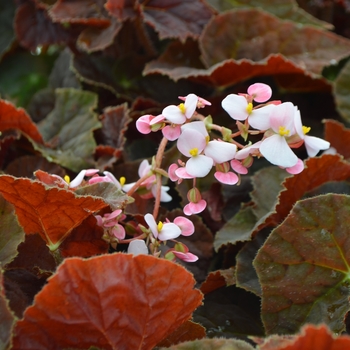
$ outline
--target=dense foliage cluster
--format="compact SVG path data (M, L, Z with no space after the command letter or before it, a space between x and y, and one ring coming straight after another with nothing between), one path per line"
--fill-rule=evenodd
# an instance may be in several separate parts
M228 349L328 349L349 347L350 245L350 146L350 96L350 25L349 1L241 0L0 0L0 349Z

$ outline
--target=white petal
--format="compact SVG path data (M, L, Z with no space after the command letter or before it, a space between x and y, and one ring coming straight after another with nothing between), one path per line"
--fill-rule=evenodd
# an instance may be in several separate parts
M159 237L158 236L158 229L157 224L153 216L153 215L148 213L148 214L145 215L144 218L155 238Z
M197 177L205 177L210 171L213 165L213 159L204 155L198 155L200 156L193 157L188 160L186 164L186 172L192 176Z
M148 253L148 249L144 241L145 240L141 240L137 239L130 242L127 252L136 255L143 254L147 255Z
M312 136L308 136L306 135L304 139L306 149L309 156L312 157L316 156L319 151L328 149L330 147L330 143L327 141L323 140L323 139Z
M187 123L181 126L181 130L183 131L187 129L193 129L200 132L204 137L208 136L208 134L207 130L203 121L195 121L193 122Z
M162 112L162 114L166 119L175 124L182 124L186 121L186 117L177 106L173 105L171 105L166 107L165 107Z
M272 111L276 106L272 104L256 109L254 109L248 118L249 124L254 128L258 130L266 130L270 128L270 116Z
M86 171L87 170L84 170L80 171L78 175L69 183L69 187L72 188L74 188L80 185L82 182L84 178Z
M197 148L198 150L198 154L202 152L206 145L206 141L204 136L199 132L193 129L187 129L182 132L182 133L178 139L177 143L177 147L180 152L184 155L188 157L191 157L190 150Z
M290 148L287 143L284 137L276 134L269 137L262 141L259 149L262 155L271 163L282 167L287 168L294 166L298 161L297 157Z
M205 155L213 159L215 163L219 164L233 159L235 156L237 150L237 146L235 144L213 140L214 141L210 141L204 151Z
M162 228L160 232L159 231L158 239L162 241L168 240L170 239L174 239L180 236L181 234L181 230L176 224L172 223L165 223Z
M230 116L232 118L235 120L244 120L248 117L248 113L246 109L248 105L248 103L245 97L243 96L238 95L234 94L229 94L222 102L222 107Z

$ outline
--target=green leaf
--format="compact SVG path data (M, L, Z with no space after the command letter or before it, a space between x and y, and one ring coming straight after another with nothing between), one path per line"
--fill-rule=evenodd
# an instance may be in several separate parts
M56 89L56 100L54 109L39 125L39 129L44 139L50 147L44 147L34 143L34 147L40 151L47 159L70 169L76 172L93 164L93 155L96 145L93 135L93 130L102 127L94 110L97 106L97 95L91 92L78 90L70 88L63 88L61 89Z
M350 122L350 61L346 63L346 64L334 82L333 94L336 102L336 107L338 111L341 116L345 121Z
M344 330L344 316L349 311L350 261L350 195L328 194L299 201L283 223L273 231L259 251L253 263L258 275L262 288L262 318L267 334L277 333L281 334L294 333L305 323L326 323L332 331L339 333Z
M17 220L17 218L14 212L14 207L10 203L5 200L0 193L0 223L1 221L0 230L0 265L4 266L12 261L18 253L17 248L20 243L24 241L25 235L22 229Z

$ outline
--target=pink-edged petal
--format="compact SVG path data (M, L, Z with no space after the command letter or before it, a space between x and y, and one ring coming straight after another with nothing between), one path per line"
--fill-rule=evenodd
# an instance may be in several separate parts
M181 231L181 235L185 236L189 236L193 234L195 230L193 222L185 217L179 216L180 217L176 217L173 222L179 227Z
M192 176L195 177L205 177L210 171L213 165L213 159L204 155L199 155L189 159L186 163L186 172Z
M178 139L181 134L181 129L179 125L166 125L162 130L163 135L166 139L170 141L174 141Z
M295 175L293 174L298 174L302 172L304 169L304 164L302 160L300 159L299 158L297 164L292 167L291 167L284 169L289 173Z
M201 199L198 203L193 203L191 202L185 206L183 210L185 214L189 216L193 214L197 214L202 212L206 207L207 204L205 200Z
M287 143L285 137L275 134L263 140L259 148L261 153L270 163L286 168L292 167L297 164L298 159L297 157L290 148Z
M188 94L185 101L185 115L187 119L190 119L193 115L197 107L198 97L194 94Z
M158 235L158 239L162 241L164 241L177 238L178 237L181 235L181 230L176 224L172 223L164 223L163 226Z
M152 115L145 115L138 118L138 120L136 122L136 127L139 132L143 134L149 134L151 131L150 123Z
M248 121L250 125L254 128L258 130L266 130L270 128L270 116L273 110L276 106L272 104L270 104L265 106L255 109L254 108L248 118Z
M187 123L182 125L181 128L182 131L189 129L193 129L199 132L205 137L206 137L209 135L205 125L203 121L192 121L194 122Z
M243 166L241 162L235 159L230 162L230 164L232 169L237 173L242 174L246 174L248 173L248 169L244 166Z
M78 187L82 182L86 173L86 170L81 170L83 171L80 171L78 175L69 183L69 187L72 188Z
M141 177L147 174L151 169L151 165L149 164L148 160L144 159L140 164L139 166L138 173L139 177Z
M103 173L106 177L120 189L122 188L121 184L120 183L111 172L107 171L104 171Z
M96 221L97 221L97 225L103 227L103 220L101 215L95 215Z
M117 225L111 230L113 235L114 235L117 239L122 240L124 239L126 234L125 231L124 227L123 226L118 224L119 225Z
M177 258L186 262L194 262L198 260L198 256L197 256L193 254L188 252L186 253L178 252L174 250L172 250L172 252Z
M260 103L268 101L271 98L272 94L272 90L270 86L266 84L260 83L257 83L250 85L247 91L249 95L253 97L254 101Z
M271 112L270 119L270 126L274 132L279 133L280 127L284 127L286 129L290 132L288 136L292 135L296 132L294 124L295 122L295 106L290 102L285 102L276 106L276 104Z
M234 94L229 94L222 102L222 107L230 116L232 118L235 120L239 120L241 121L247 119L248 115L247 109L248 103L245 97L243 96L238 95Z
M198 149L198 155L202 152L206 145L206 140L205 138L200 132L193 129L187 129L182 132L182 133L178 139L177 143L177 147L180 152L184 155L188 157L193 157L190 153L190 151L196 148Z
M175 170L175 174L178 178L185 179L191 179L195 177L196 176L193 176L187 173L186 168L184 167L179 167L179 168Z
M237 152L235 158L239 160L242 160L248 157L249 155L254 153L259 149L262 142L263 141L259 141L255 143L242 149Z
M136 255L143 254L148 255L148 249L144 241L145 240L141 240L137 239L130 242L127 252L136 256Z
M166 119L172 123L177 124L182 124L186 121L186 117L182 112L179 107L174 105L170 105L170 106L165 107L162 112L162 114Z
M144 218L150 229L154 237L157 238L158 236L158 229L157 224L152 214L147 213L144 217Z
M152 118L150 121L150 125L153 125L158 123L162 123L165 119L165 117L161 114L157 116Z
M234 144L226 142L214 140L210 141L204 151L205 155L208 156L214 160L214 162L218 164L226 162L232 160L235 156L237 150L237 146Z
M305 147L309 156L312 157L316 156L319 151L322 150L326 150L330 147L330 143L329 142L317 137L305 135L304 141L305 145Z
M215 172L214 175L215 178L220 182L225 184L232 185L236 184L239 180L238 176L234 173L232 172L222 173L224 172Z
M122 210L121 209L117 209L113 211L113 212L105 214L104 217L104 218L109 220L112 219L113 219L119 216L122 212Z
M168 175L170 179L170 180L174 182L178 180L179 178L176 174L176 170L179 168L177 164L175 163L174 163L170 165L168 169Z

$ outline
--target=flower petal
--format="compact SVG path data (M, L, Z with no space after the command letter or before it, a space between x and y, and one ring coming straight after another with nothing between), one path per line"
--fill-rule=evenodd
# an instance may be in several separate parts
M310 157L312 157L316 156L319 151L328 149L330 147L330 143L329 142L317 137L305 135L304 141L307 152Z
M213 165L213 159L204 155L199 155L189 159L186 163L186 172L192 176L197 177L205 177L210 171ZM177 170L176 173L177 175Z
M152 214L147 213L144 217L144 218L150 229L152 233L155 238L158 238L158 229L157 224Z
M182 133L178 139L177 143L177 147L180 152L184 155L188 157L193 157L190 153L190 151L196 148L197 148L199 154L202 152L206 145L206 141L205 136L203 136L200 132L193 129L185 129Z
M222 163L232 160L235 156L237 150L237 146L236 145L231 143L214 140L210 141L204 151L205 155L213 159L215 163L219 164Z
M166 119L172 123L177 124L182 124L186 121L186 117L179 108L179 107L174 105L170 105L170 106L165 107L162 112L162 114Z
M287 143L285 137L275 134L263 140L259 148L261 153L270 163L286 168L292 167L296 165L298 161L297 157L290 148Z
M247 91L249 95L253 97L254 101L261 103L267 101L271 98L272 94L272 90L270 86L266 84L260 83L257 83L250 85Z
M270 104L260 108L254 109L253 109L251 114L249 115L248 120L249 124L254 128L258 130L266 130L270 128L270 116L273 110L276 106L272 104Z
M131 241L128 248L127 253L130 253L136 255L143 254L147 255L148 253L148 249L144 241L145 240L136 239L132 241Z
M234 173L232 172L222 173L224 172L215 172L214 175L215 178L220 182L225 184L232 185L236 184L239 180L238 176Z
M181 235L181 230L176 224L172 223L164 223L163 226L158 235L158 239L162 241L164 241L177 238L178 237Z
M247 119L248 115L247 109L248 103L245 97L243 96L238 95L234 94L229 94L222 102L222 107L230 116L232 118L235 120L239 120L241 121Z
M195 229L192 221L184 217L180 216L178 217L177 217L172 221L180 228L181 232L181 235L185 236L189 236L193 234Z

